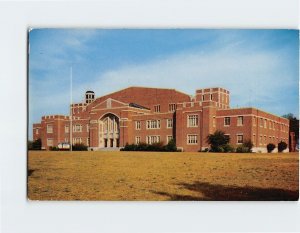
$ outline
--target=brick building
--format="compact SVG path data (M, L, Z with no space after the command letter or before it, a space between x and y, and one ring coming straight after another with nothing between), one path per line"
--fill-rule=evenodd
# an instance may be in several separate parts
M174 89L130 87L95 99L94 91L86 91L84 102L70 105L71 116L54 115L42 117L41 123L33 124L33 140L41 138L43 149L47 149L51 146L56 146L62 142L69 142L72 137L73 144L82 143L88 145L89 149L98 150L102 148L119 148L127 144L144 142L148 143L161 142L166 143L173 138L176 140L176 145L184 151L197 151L208 147L206 140L208 134L222 129L230 138L230 144L237 146L250 138L254 144L254 151L265 152L267 143L272 143L276 144L281 141L285 141L288 145L289 135L289 120L254 108L230 108L230 92L222 88L209 88L196 90L195 96L191 96Z

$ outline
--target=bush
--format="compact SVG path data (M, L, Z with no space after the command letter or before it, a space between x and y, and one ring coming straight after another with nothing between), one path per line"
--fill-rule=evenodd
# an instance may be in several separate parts
M59 148L54 146L50 146L49 149L51 151L59 151Z
M41 150L42 144L41 139L38 139L34 141L28 141L28 150Z
M276 146L272 143L270 143L267 145L267 149L268 153L270 153L274 150Z
M77 143L73 145L72 146L72 150L75 151L87 151L88 149L88 147L82 143Z
M286 143L282 141L278 143L278 152L280 152L284 151L287 147L287 143Z
M224 152L224 150L223 146L229 143L230 139L228 136L227 137L223 131L216 130L215 133L211 134L210 133L207 137L207 143L210 145L211 149L210 151L215 152Z
M150 151L169 152L174 152L178 151L174 140L171 140L167 145L163 145L161 142L157 143L149 144L144 143L134 144L126 144L124 148L121 149L121 151Z
M222 146L223 150L223 152L227 153L231 152L235 152L235 148L229 144L226 144Z
M245 140L243 144L243 148L244 147L248 148L248 152L252 152L251 151L254 145L253 144L251 140Z
M249 147L245 147L244 145L241 145L237 147L236 150L237 153L247 153L251 152L251 148L250 150Z

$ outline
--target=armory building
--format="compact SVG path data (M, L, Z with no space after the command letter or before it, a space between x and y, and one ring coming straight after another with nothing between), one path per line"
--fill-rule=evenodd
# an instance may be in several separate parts
M103 148L119 148L128 144L145 142L150 144L156 142L168 143L171 139L175 139L177 147L185 151L198 151L209 147L206 141L207 136L217 130L223 130L230 138L230 144L236 146L251 138L254 145L253 151L265 151L268 143L278 143L284 140L288 145L289 135L289 120L254 108L230 108L230 92L222 88L208 88L196 90L195 96L191 96L174 89L130 87L95 99L95 93L88 90L85 94L85 102L70 105L70 116L56 115L43 116L40 123L33 124L33 140L41 138L43 150L52 146L56 146L60 143L67 142L72 138L72 143L82 143L94 150L99 150Z

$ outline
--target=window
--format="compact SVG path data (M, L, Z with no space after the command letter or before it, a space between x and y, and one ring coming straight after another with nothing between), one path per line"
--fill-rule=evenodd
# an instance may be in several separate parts
M67 125L65 125L65 133L69 133L69 126Z
M173 119L167 119L167 128L172 128L173 126Z
M264 128L267 128L267 121L268 120L264 119Z
M36 134L39 134L39 130L37 128L35 131Z
M91 145L90 144L90 139L91 138L87 137L87 146Z
M197 136L199 135L188 135L187 138L187 144L197 144L198 143Z
M275 130L275 122L273 122L273 130Z
M204 95L202 95L202 101L206 100L205 99Z
M230 142L230 134L226 134L224 135L227 141Z
M253 144L256 145L256 136L257 135L253 134Z
M47 125L47 133L53 133L53 125Z
M216 128L216 119L214 115L213 120L213 124L212 122L214 128L215 126Z
M73 126L73 132L82 132L82 125L77 124Z
M160 120L147 120L147 127L145 128L150 129L160 129Z
M262 145L262 135L260 135L260 139L259 144Z
M86 127L86 131L89 132L89 125L87 123Z
M269 129L272 129L272 123L273 122L269 121Z
M156 112L160 112L160 105L155 105L154 108L155 113Z
M243 142L243 135L241 134L239 135L237 135L237 142L238 144L242 144Z
M51 138L47 138L47 146L50 146L48 147L53 146L53 139Z
M135 122L136 130L140 130L141 128L141 122L139 121L137 121Z
M168 135L167 138L167 143L169 143L173 138L173 136L172 135Z
M225 117L224 120L224 126L230 126L230 117Z
M263 127L263 118L260 118L260 127Z
M210 100L214 99L213 98L213 95L211 93L210 95Z
M265 134L264 139L264 143L266 146L267 140L267 136Z
M147 144L151 144L160 142L160 136L147 136Z
M197 127L198 125L198 115L188 115L188 127Z
M176 110L177 106L176 104L172 103L173 104L169 104L169 112L174 112Z
M82 138L76 137L74 138L73 139L73 144L78 144L82 143Z
M253 126L256 126L256 117L254 117L253 120Z
M237 126L242 126L243 124L243 116L238 116L237 121Z
M136 144L140 144L141 138L142 137L138 136L136 137L135 138L135 142Z

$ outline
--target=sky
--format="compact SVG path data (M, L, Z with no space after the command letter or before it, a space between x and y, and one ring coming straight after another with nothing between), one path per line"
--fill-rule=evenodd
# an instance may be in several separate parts
M238 30L176 29L82 29L34 29L29 32L29 75L28 79L29 99L29 139L32 139L32 124L40 122L42 115L68 114L71 95L70 88L70 66L73 72L73 87L72 98L74 103L83 101L85 90L93 90L97 97L131 86L173 88L194 96L196 89L211 87L222 87L228 89L231 95L230 103L231 108L242 107L255 107L280 116L291 112L299 118L299 30Z

